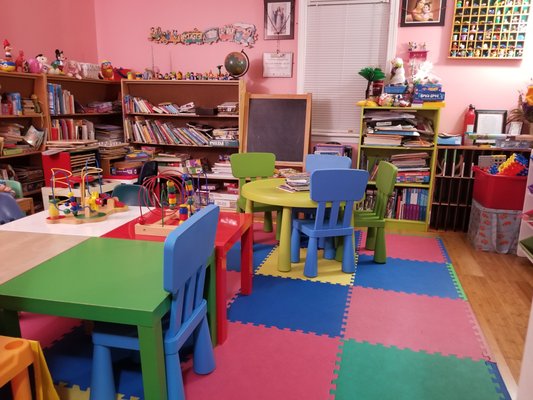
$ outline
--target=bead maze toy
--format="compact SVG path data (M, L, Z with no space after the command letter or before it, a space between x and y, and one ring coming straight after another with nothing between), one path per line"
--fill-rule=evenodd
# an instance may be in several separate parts
M90 222L97 222L105 220L110 214L128 210L128 206L121 202L116 197L112 197L108 194L94 191L89 192L89 183L95 174L99 175L103 172L101 168L89 167L84 167L81 171L79 179L81 196L77 199L72 191L71 182L76 180L71 171L58 168L52 168L51 186L52 188L52 197L49 202L48 215L46 222L51 224L62 223L78 224ZM61 199L60 196L56 196L55 191L59 183L68 186L69 192L66 198Z
M199 193L195 194L193 182L191 175L187 174L173 175L166 173L161 173L145 179L142 186L147 189L144 193L140 192L138 196L145 196L144 201L139 201L139 204L145 204L148 209L148 214L143 214L143 208L140 206L141 214L135 227L135 233L138 234L156 236L166 236L182 222L186 220L195 212L197 207L203 205ZM158 221L156 222L148 223L148 221Z

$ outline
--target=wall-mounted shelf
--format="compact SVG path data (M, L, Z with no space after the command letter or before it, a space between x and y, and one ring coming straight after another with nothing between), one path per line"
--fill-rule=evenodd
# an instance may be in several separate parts
M456 0L453 21L453 26L450 43L449 58L472 59L519 59L523 57L530 6L529 0Z

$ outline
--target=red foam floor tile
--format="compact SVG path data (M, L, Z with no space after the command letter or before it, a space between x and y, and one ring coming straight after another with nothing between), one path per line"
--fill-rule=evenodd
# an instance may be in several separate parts
M411 235L386 234L386 241L387 257L418 261L422 261L444 263L449 263L441 246L439 241L434 237ZM373 251L369 251L365 250L366 230L362 232L362 235L358 253L363 254L373 254Z
M327 337L275 329L229 322L228 340L222 345L215 348L215 358L217 367L214 372L208 375L197 375L192 371L192 362L186 363L184 371L185 392L188 400L215 399L219 400L250 399L258 400L291 399L321 400L328 399L341 340Z
M465 357L477 360L491 358L480 332L474 316L467 302L463 300L434 297L359 287L354 287L347 312L347 319L345 329L345 338L377 344L446 355L454 355L461 358Z
M20 313L19 319L21 330L21 336L26 339L35 340L40 342L42 348L50 347L54 342L58 340L64 335L69 332L75 327L81 324L81 320L47 315L28 313Z

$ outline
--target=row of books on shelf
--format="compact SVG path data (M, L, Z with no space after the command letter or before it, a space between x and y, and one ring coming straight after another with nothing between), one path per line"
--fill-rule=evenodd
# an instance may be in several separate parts
M53 141L64 140L95 140L95 126L90 120L81 119L63 118L65 119L55 119L51 121L51 128L48 139Z
M392 163L398 168L397 179L397 183L429 183L431 174L428 162L430 157L428 153L424 152L406 153L393 154L389 156L368 156L364 151L361 155L360 167L369 170L369 181L375 181L379 168L380 161L387 161Z
M215 108L205 107L197 107L193 101L182 105L180 105L170 102L161 102L156 105L146 99L139 97L129 95L125 95L123 101L126 114L127 113L161 114L170 114L177 115L182 114L191 115L213 115L217 114L221 116L237 116L239 111L238 106L238 102L234 101L223 102Z
M401 189L396 189L393 194L389 199L386 210L385 218L410 220L417 221L425 221L426 217L428 202L428 190L419 188L403 188ZM359 208L372 210L374 208L377 195L377 190L370 189L366 191L365 199L361 204Z
M47 88L49 111L51 115L71 114L75 113L75 101L74 96L69 90L63 89L61 85L52 83L47 83Z
M190 123L185 126L175 126L172 121L155 120L147 119L138 116L131 119L126 119L125 126L126 136L128 140L141 143L162 144L168 144L173 145L177 144L193 146L215 146L238 147L239 143L238 139L220 139L211 135L209 131Z

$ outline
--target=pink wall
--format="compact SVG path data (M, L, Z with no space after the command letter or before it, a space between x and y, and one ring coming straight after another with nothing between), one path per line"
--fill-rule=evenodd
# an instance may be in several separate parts
M526 36L527 40L523 60L461 60L448 58L453 16L454 0L447 0L448 5L445 19L446 27L403 27L398 30L397 55L408 61L407 42L412 41L421 42L425 41L429 51L428 58L434 65L433 73L440 77L446 94L446 107L442 110L440 132L462 132L463 119L464 113L470 103L474 104L479 109L504 109L509 110L515 107L519 89L525 89L527 83L533 76L533 22L530 21Z
M44 54L51 63L55 58L55 49L61 49L66 57L74 60L92 62L97 61L96 30L94 7L94 0L77 1L63 0L48 1L40 0L33 0L29 1L10 1L3 5L0 14L0 40L8 39L13 47L13 57L17 57L20 49L24 51L26 58L31 58L40 53Z
M42 52L53 61L55 48L61 48L67 57L80 61L95 62L108 59L116 66L141 70L152 65L152 52L155 65L165 72L171 69L185 71L215 71L230 51L241 51L242 46L228 42L201 46L167 45L153 44L147 39L152 26L183 31L197 29L202 30L234 22L252 23L257 26L258 40L254 48L244 48L252 63L246 78L248 90L257 93L292 93L296 91L296 61L293 68L293 78L262 78L262 53L276 51L278 41L264 39L263 0L228 0L224 2L209 0L193 3L174 1L159 2L155 5L139 0L94 0L82 1L56 0L53 4L42 0L31 0L31 12L28 12L28 2L12 1L0 12L0 28L12 45L14 57L22 48L28 58ZM473 103L479 109L510 109L515 106L518 90L524 88L529 78L533 77L533 23L529 24L528 38L523 60L456 60L447 58L453 12L453 0L448 0L445 27L399 27L397 54L407 60L407 45L409 41L426 42L430 59L434 64L434 73L441 77L446 93L446 106L442 113L441 131L461 132L463 114L469 103ZM279 41L280 51L292 51L297 60L297 39ZM296 1L296 17L300 1ZM20 15L24 15L24 22L20 23ZM299 26L295 23L295 38Z
M99 57L108 59L116 66L141 70L152 65L152 51L155 65L164 73L172 70L202 72L212 70L217 71L216 66L224 63L225 56L231 51L241 51L242 46L232 42L222 42L209 45L170 45L154 44L148 40L151 26L159 26L163 29L175 29L181 32L196 28L202 31L214 27L220 27L229 23L239 22L255 24L258 34L258 40L252 49L244 48L250 60L250 69L246 76L247 90L257 93L294 93L296 89L296 66L293 70L293 78L262 78L262 53L267 52L275 52L277 42L273 40L263 40L264 34L263 0L231 0L221 1L207 0L194 2L172 1L159 2L159 7L143 0L117 0L109 1L95 0L96 30ZM284 40L279 42L281 51L292 51L296 60L297 40Z

